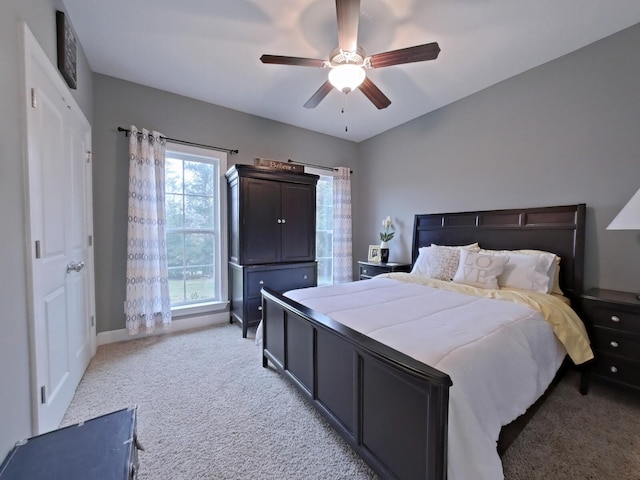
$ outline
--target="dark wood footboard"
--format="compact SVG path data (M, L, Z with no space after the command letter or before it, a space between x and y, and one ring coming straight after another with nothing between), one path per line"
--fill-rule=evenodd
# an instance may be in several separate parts
M262 293L264 339L263 344L263 367L271 362L280 373L298 388L305 398L318 410L347 442L382 478L446 480L447 462L447 434L449 389L452 384L449 376L272 291L265 288Z

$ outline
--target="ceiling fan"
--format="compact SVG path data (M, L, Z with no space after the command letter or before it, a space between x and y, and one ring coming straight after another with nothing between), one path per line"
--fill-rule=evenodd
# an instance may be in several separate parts
M336 0L337 21L338 29L338 47L333 50L327 60L275 55L261 55L260 60L266 64L275 64L314 67L319 68L329 68L328 80L318 89L304 105L305 108L315 108L334 87L340 91L347 93L357 88L380 110L387 107L392 103L385 95L366 75L366 69L377 68L436 59L440 51L439 45L435 42L376 54L367 56L357 42L360 4L360 0Z

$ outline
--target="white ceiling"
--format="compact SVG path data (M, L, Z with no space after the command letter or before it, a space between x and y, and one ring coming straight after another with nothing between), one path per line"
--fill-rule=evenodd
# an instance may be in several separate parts
M269 54L326 59L337 43L335 1L326 0L62 0L93 71L330 135L359 142L541 64L568 53L640 21L640 0L361 0L359 45L371 54L437 41L442 51L436 60L369 70L367 75L393 102L386 110L377 110L359 90L348 94L346 114L340 114L345 95L334 90L313 110L302 106L326 79L327 70L307 67L261 64L259 56Z

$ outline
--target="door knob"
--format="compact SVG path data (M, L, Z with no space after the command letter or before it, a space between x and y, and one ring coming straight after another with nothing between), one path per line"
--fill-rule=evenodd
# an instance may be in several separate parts
M83 261L76 263L72 261L72 262L67 265L66 270L68 274L72 271L79 272L84 268L85 264Z

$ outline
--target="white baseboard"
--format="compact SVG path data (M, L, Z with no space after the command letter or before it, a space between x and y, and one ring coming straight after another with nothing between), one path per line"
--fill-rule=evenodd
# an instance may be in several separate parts
M101 332L97 334L97 346L112 343L165 334L186 330L225 323L229 323L230 319L230 314L228 310L224 312L217 313L172 320L169 329L159 329L153 333L148 334L130 335L126 334L126 329L113 330L109 331Z

